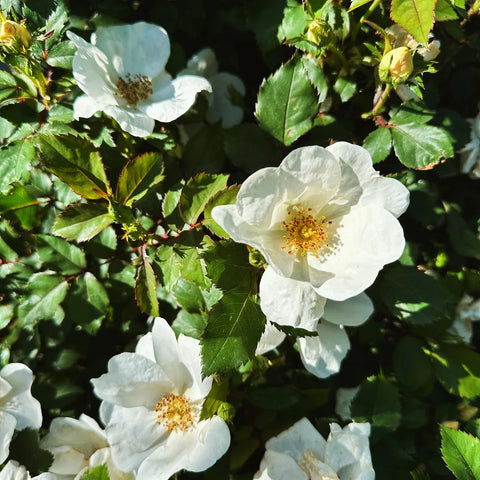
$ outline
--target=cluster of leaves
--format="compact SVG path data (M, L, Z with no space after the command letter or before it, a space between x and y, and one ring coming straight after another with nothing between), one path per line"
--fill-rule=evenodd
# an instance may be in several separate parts
M177 331L201 340L205 375L216 374L218 382L205 403L203 415L219 414L231 421L232 449L203 478L251 478L263 454L265 440L307 414L323 434L333 420L336 389L361 385L352 405L352 418L372 423L371 448L377 478L452 478L446 464L458 478L478 478L478 441L447 428L454 426L479 437L480 354L448 333L462 295L480 296L479 196L477 183L461 173L457 152L469 139L469 124L464 120L477 114L480 46L478 5L459 1L401 0L388 5L360 0L346 6L339 1L251 0L239 2L185 0L179 3L130 1L28 2L1 0L1 10L15 20L23 19L33 38L29 49L1 49L0 87L0 364L18 361L29 364L36 375L33 394L42 402L46 428L54 415L96 414L98 405L87 382L105 371L110 356L134 347L138 335L146 333L148 315L166 317ZM265 321L256 296L263 263L242 245L234 244L210 216L214 205L234 203L240 181L259 168L277 165L291 148L342 140L366 146L381 172L401 180L411 191L411 207L401 219L408 245L399 263L386 268L368 293L375 303L375 313L366 325L348 332L353 346L338 375L321 381L305 371L293 346L294 336L266 357L254 357ZM174 74L199 47L214 46L222 67L241 76L248 87L244 102L245 122L228 129L203 123L207 102L200 97L191 112L173 124L159 125L148 139L129 138L112 120L99 114L88 121L74 121L72 103L79 93L70 70L75 47L64 36L66 29L93 30L98 26L144 20L164 26L172 37L172 54L167 69ZM378 64L388 45L385 29L392 23L390 17L426 46L433 26L442 50L435 67L414 54L414 69L407 83L423 100L403 103L391 86L378 78ZM19 457L34 473L44 467L44 456ZM15 441L36 452L39 438L20 436ZM182 134L195 124L195 133L185 141ZM102 468L87 478L108 478ZM441 456L439 422L442 426L444 463ZM458 461L457 449L466 459Z

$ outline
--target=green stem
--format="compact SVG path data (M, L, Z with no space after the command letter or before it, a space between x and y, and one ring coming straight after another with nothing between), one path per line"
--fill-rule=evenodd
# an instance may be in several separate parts
M355 41L360 29L363 24L370 16L373 12L378 6L381 2L381 0L374 0L367 11L365 13L360 19L352 33L352 40Z
M367 118L372 118L378 115L379 112L384 105L389 95L393 85L388 83L385 88L380 97L375 104L371 112L362 114L361 117L366 119Z

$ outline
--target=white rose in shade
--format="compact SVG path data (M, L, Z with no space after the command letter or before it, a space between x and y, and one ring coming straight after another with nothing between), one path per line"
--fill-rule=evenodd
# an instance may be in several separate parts
M261 279L259 288L261 308L267 319L267 326L259 342L256 354L262 354L278 346L283 340L278 331L272 323L303 329L318 333L314 336L297 337L297 342L302 362L308 371L319 378L325 378L340 371L341 363L350 349L350 342L344 326L359 326L367 320L373 312L373 305L365 292L340 302L325 299L317 294L309 283L288 279L277 274L268 266Z
M480 321L480 299L475 299L467 294L465 294L457 305L455 318L454 321L448 330L451 333L461 338L463 342L469 344L471 341L473 333L473 329L472 322Z
M91 36L91 44L72 32L67 32L67 36L78 46L73 59L73 74L78 86L86 93L76 99L74 105L74 118L91 117L96 111L101 111L115 119L123 130L135 136L144 137L152 133L155 120L162 122L171 122L187 112L195 101L197 93L203 90L211 92L211 86L205 78L191 75L186 75L173 79L164 69L170 54L170 44L167 32L161 27L143 22L133 24L98 28Z
M25 467L19 464L16 461L10 460L4 467L0 473L0 480L61 480L51 473L43 473L35 477L31 477L30 474Z
M196 53L188 62L186 68L179 75L189 74L202 76L210 82L213 94L209 98L210 103L206 118L209 123L215 123L220 120L223 127L228 128L241 123L243 116L243 109L232 101L232 90L243 97L246 91L244 83L238 76L225 72L218 72L218 63L214 51L209 48L205 48Z
M254 479L263 480L311 480L315 479L332 480L373 480L376 476L372 466L369 444L370 423L350 423L342 429L337 423L330 424L330 433L326 441L314 427L308 419L303 418L288 429L267 441L265 454L261 462L259 471L255 474Z
M241 186L235 204L218 206L212 210L212 217L235 241L253 246L259 250L276 273L291 279L310 283L319 295L328 299L340 301L359 294L372 284L383 266L398 259L404 248L403 230L397 219L408 207L409 191L397 180L380 176L373 168L371 156L364 148L344 142L339 142L326 148L314 146L296 149L285 158L278 168L272 167L261 169L250 176Z
M118 470L113 463L109 445L105 433L93 418L83 414L77 419L71 418L55 418L50 425L50 431L41 441L41 447L53 453L53 462L48 471L56 474L58 479L65 480L79 480L87 470L102 465L107 465L110 480L133 480L135 476L131 473L125 473Z
M165 320L156 317L152 331L140 339L135 353L123 353L115 356L109 361L107 373L92 381L96 395L102 399L101 416L106 424L106 431L115 464L122 471L136 471L136 480L167 480L176 472L182 469L197 472L205 470L214 464L228 449L230 442L230 432L224 420L217 416L204 420L199 419L203 401L211 390L213 377L202 378L201 348L198 340L180 334L177 340L173 331Z
M335 412L338 416L338 417L344 421L352 420L351 411L351 407L353 401L360 389L360 385L355 387L345 388L342 387L337 389L336 393L336 397Z
M42 422L42 415L40 403L31 394L31 388L33 380L33 373L26 365L19 363L13 363L5 366L0 372L0 463L3 463L7 458L9 454L9 447L14 431L28 428L35 429L40 429Z

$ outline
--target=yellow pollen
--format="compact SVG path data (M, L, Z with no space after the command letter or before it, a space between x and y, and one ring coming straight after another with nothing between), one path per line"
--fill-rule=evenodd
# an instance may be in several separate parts
M124 78L119 77L116 84L117 90L117 95L125 99L128 104L133 107L136 108L139 102L147 100L153 93L152 84L150 80L147 76L137 74L133 76L129 73Z
M284 237L287 243L281 248L287 249L289 254L296 253L298 250L303 258L307 253L312 252L318 259L318 250L322 247L329 247L328 238L329 238L325 228L333 222L327 221L325 216L321 216L319 220L316 219L309 213L312 209L303 210L295 207L296 211L292 214L291 210L287 212L289 219L288 221L283 221L283 226L287 233Z
M184 396L179 396L172 394L167 394L156 404L155 411L157 414L157 422L165 427L168 432L181 431L187 430L195 421L195 414L193 406L190 403Z

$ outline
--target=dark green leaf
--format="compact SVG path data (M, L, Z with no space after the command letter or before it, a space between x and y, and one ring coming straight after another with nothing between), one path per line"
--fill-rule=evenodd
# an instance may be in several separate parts
M441 425L442 447L442 454L445 462L457 479L462 480L480 480L480 440L470 434L449 428Z
M318 99L316 90L310 81L301 61L296 57L283 65L272 75L262 83L258 96L255 114L262 128L263 128L279 141L288 146L312 128L314 118L318 112Z
M205 311L206 308L204 298L200 287L194 283L183 278L180 278L174 286L172 291L178 303L186 310L190 312L198 312Z
M205 208L204 215L204 220L203 224L208 227L210 231L216 235L223 238L228 238L230 237L228 233L214 221L211 215L211 212L214 207L218 205L226 205L235 203L236 199L240 186L236 185L232 186L219 192L213 197L209 201Z
M301 59L302 64L311 82L317 91L318 97L318 102L320 103L326 100L328 93L328 83L327 78L324 73L321 66L317 62L314 57L304 56Z
M42 160L49 170L70 186L76 193L88 199L95 199L106 198L111 194L110 189L103 164L100 155L91 143L79 137L67 136L55 136L39 135L42 155Z
M207 319L205 315L200 313L192 313L182 309L178 312L177 316L172 324L172 328L177 335L183 333L184 335L199 339L201 338L202 333L205 328L207 324Z
M364 140L363 147L367 149L372 157L373 163L377 163L385 159L389 154L391 150L392 144L392 136L389 128L381 127L371 132Z
M116 192L116 200L120 203L128 206L148 193L149 189L159 184L163 179L163 164L161 154L157 153L148 153L139 156L130 161L121 172L118 182Z
M355 93L357 88L355 82L351 79L344 77L339 77L335 83L333 87L336 93L339 95L342 102L347 102Z
M230 291L224 295L220 301L216 303L209 313L208 323L203 336L202 343L203 373L209 375L219 371L234 368L254 357L259 339L264 329L265 318L258 305L251 297L249 292L237 291Z
M467 223L463 220L459 206L445 204L445 208L447 213L447 232L452 245L457 254L467 257L475 258L480 260L480 240L476 232L471 229L469 229Z
M52 232L53 233L71 241L83 242L92 238L114 221L109 213L107 204L92 204L78 204L70 206L59 215L56 219Z

